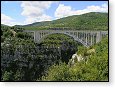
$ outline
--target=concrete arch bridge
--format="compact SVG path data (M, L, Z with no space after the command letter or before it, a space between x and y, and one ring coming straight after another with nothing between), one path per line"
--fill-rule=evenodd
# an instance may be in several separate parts
M85 46L88 47L92 45L101 41L102 37L103 37L108 34L108 31L97 31L83 30L24 30L24 32L31 33L29 34L33 35L34 40L36 43L40 43L44 38L51 34L59 33L67 35L71 37L76 41L81 43Z

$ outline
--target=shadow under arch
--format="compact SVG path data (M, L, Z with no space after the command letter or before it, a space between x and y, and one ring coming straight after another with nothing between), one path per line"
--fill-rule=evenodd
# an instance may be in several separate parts
M77 47L79 43L78 42L75 42L75 40L73 39L74 38L64 33L52 33L45 36L44 36L40 39L39 43L42 46L43 43L42 42L45 38L47 38L49 35L52 35L52 34L62 34L65 35L70 38L74 41L74 43L70 43L67 41L62 40L64 42L61 44L61 46L58 47L55 47L55 46L54 47L47 47L47 49L52 50L53 48L54 50L57 49L57 51L59 51L60 55L59 55L61 58L60 60L63 62L65 62L67 64L69 62L69 59L71 59L72 55L77 52L78 49L78 47ZM81 44L81 43L80 43ZM76 47L75 47L76 46ZM44 48L44 47L43 47ZM46 48L46 47L45 47ZM55 55L55 54L54 55Z

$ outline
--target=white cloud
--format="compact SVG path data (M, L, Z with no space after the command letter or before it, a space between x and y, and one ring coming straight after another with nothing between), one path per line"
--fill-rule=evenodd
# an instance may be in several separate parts
M32 23L36 22L45 21L49 21L53 18L45 14L45 10L49 8L50 8L51 4L54 3L58 3L55 1L19 1L21 2L21 6L23 10L21 14L22 15L26 17L25 21L21 23L18 22L14 19L9 16L8 16L4 14L0 14L2 15L1 18L1 23L4 24L11 26L16 25L23 25Z
M34 17L29 18L28 16L26 19L25 24L30 24L36 22L47 21L51 21L52 17L48 16L44 14L42 16Z
M23 23L15 22L15 20L14 19L6 15L1 13L1 23L6 25L13 26L17 24L19 24L19 25Z
M84 9L80 10L73 10L71 6L66 6L63 4L59 4L59 5L55 12L55 17L58 18L66 17L72 15L79 15L90 12L108 12L108 8L107 4L103 3L105 4L100 5L102 6L98 6L92 5L93 6L88 6Z
M11 22L15 19L13 19L10 17L4 14L1 14L1 23L4 24L8 25L12 25L12 23Z
M56 9L55 13L54 13L56 18L60 18L72 15L76 14L76 11L72 10L71 6L66 6L63 4L59 4L58 8Z
M25 1L27 2L23 1L22 0L21 6L23 9L22 13L21 14L21 15L26 16L26 21L25 22L26 24L35 22L38 21L36 22L51 20L51 17L45 14L45 10L49 8L50 8L51 4L54 3L58 3L54 1L55 2L51 1Z
M3 23L6 22L13 20L12 18L4 14L1 14L1 20Z

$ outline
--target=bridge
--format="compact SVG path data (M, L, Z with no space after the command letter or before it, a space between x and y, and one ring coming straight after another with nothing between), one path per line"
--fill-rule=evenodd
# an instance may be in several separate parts
M82 30L83 31L79 30L24 30L24 32L26 32L32 34L34 38L34 41L37 43L39 43L45 38L49 35L52 34L59 33L67 35L71 37L76 41L81 43L85 46L88 47L92 45L101 41L102 37L103 37L108 34L108 31L94 31L84 30L86 31Z

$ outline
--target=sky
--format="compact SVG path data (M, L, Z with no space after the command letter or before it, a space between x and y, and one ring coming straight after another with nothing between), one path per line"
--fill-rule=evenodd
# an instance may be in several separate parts
M4 24L11 26L18 25L23 25L30 24L35 22L48 21L54 20L65 17L73 15L79 15L91 12L108 12L108 2L106 1L1 1L1 23Z

